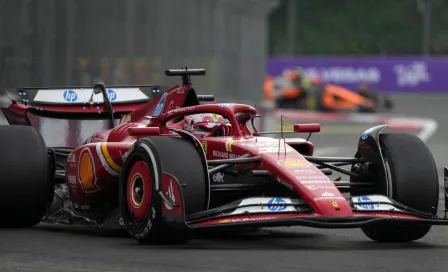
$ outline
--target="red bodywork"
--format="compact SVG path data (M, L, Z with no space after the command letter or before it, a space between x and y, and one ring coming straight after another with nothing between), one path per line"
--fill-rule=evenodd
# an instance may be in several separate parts
M93 134L85 143L73 150L66 163L66 180L72 202L79 206L112 201L117 198L116 190L123 160L135 141L153 135L165 135L171 137L180 137L173 129L184 129L182 116L201 113L215 113L223 116L230 121L232 128L230 135L217 137L206 137L200 139L208 160L235 159L247 154L261 157L261 163L255 163L243 166L256 170L268 170L277 181L296 192L298 196L311 206L313 214L296 212L276 214L272 213L253 215L237 215L195 223L197 225L231 222L242 222L297 217L349 217L366 215L362 212L355 212L347 200L329 178L314 165L305 159L303 155L312 155L314 147L309 141L299 138L282 140L259 136L258 131L252 132L246 124L256 117L258 111L252 106L240 104L202 104L187 101L197 101L196 95L189 85L175 85L162 96L143 104L114 105L114 111L131 111L126 115L122 116L120 124L112 129ZM21 103L15 103L3 110L10 124L29 124L26 113L29 107ZM65 106L55 106L41 105L44 110L58 112L97 112L103 110L103 106L88 108ZM377 212L375 216L410 218L417 218L406 214L382 212ZM318 132L317 126L298 126L294 127L296 132ZM82 173L93 164L94 177L89 177ZM168 186L170 176L162 175L162 189ZM161 114L153 118L152 114L158 108ZM182 210L174 210L164 212L178 213ZM176 187L175 194L180 194L180 190ZM163 105L159 103L163 97L165 99Z

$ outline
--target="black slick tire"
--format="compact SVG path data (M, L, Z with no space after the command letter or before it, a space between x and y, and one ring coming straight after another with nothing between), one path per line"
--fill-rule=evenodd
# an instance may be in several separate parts
M437 168L431 152L427 146L421 139L414 135L403 133L386 133L380 135L380 143L383 155L386 161L386 165L390 169L389 173L391 181L391 193L390 197L400 203L422 212L433 215L437 213L439 194L439 186ZM363 227L362 230L367 236L373 240L381 242L408 242L420 239L426 235L431 229L431 225L421 224L403 223L380 223L376 225Z
M173 228L161 220L163 200L157 192L155 186L156 173L158 173L158 181L162 173L168 174L176 178L182 186L182 193L184 201L185 213L186 215L206 210L208 206L209 193L208 180L204 173L205 166L196 148L189 142L183 139L166 136L153 136L137 141L126 159L121 172L119 190L119 195L120 207L123 221L128 231L135 240L142 244L183 244L191 239L190 233L181 229ZM150 203L145 203L148 207L145 211L144 218L140 220L136 221L129 206L129 194L131 193L129 189L130 172L132 168L136 163L144 163L144 167L148 168L147 175L143 182L148 186L147 191L151 190Z
M0 166L0 213L2 216L0 223L0 227L7 228L22 228L31 227L39 223L45 214L52 199L53 188L46 146L42 137L36 129L30 126L12 125L0 125L0 143L3 161Z

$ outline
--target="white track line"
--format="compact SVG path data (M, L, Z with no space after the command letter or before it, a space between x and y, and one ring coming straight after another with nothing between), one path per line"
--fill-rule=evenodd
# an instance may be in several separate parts
M426 142L435 134L438 129L439 126L437 121L433 119L423 118L411 118L391 117L393 118L389 119L387 123L392 127L395 124L415 124L421 128L421 130L417 135L422 141Z
M430 119L429 119L425 121L423 125L422 130L418 135L424 142L426 142L435 134L438 129L438 122L434 120Z

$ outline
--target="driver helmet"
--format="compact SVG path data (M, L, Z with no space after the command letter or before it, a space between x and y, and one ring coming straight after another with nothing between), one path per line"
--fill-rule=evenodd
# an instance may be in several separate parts
M185 130L191 133L195 136L199 138L207 137L211 135L218 136L225 136L226 132L224 118L220 115L212 113L208 113L206 114L198 114L185 116L184 121L184 130Z

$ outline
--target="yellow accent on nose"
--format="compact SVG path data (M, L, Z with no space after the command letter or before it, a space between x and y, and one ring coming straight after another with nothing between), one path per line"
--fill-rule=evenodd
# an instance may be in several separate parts
M109 166L113 169L118 172L120 172L122 168L117 164L114 162L109 152L108 153L107 145L106 143L102 143L101 146L101 150Z

